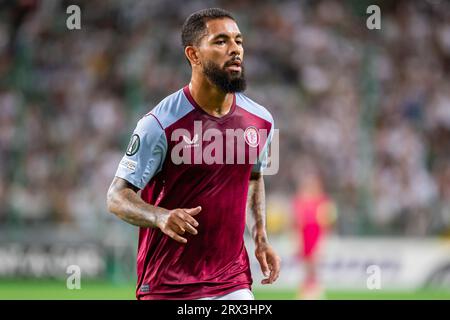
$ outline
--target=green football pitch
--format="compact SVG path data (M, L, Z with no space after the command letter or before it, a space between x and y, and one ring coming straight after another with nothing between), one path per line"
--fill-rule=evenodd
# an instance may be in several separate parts
M134 283L118 285L102 281L89 281L81 282L81 289L77 290L67 290L65 281L48 280L44 281L30 280L0 280L0 300L10 299L14 300L23 299L42 300L40 299L57 300L131 300L135 299L134 294ZM325 299L336 300L336 299L347 300L368 299L366 300L379 299L383 299L387 300L396 299L410 299L425 300L450 299L450 291L434 290L423 290L414 292L394 291L386 291L381 289L374 291L346 291L328 290L325 294ZM254 289L255 299L266 300L278 300L276 299L288 300L295 299L295 292L291 290L261 289Z

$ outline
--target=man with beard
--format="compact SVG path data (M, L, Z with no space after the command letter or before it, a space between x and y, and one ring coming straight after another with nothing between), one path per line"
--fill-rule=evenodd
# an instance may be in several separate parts
M252 280L247 252L244 243L247 207L249 212L250 230L255 243L255 253L264 275L263 284L273 283L279 276L280 260L268 242L266 230L264 185L262 172L267 162L269 144L274 130L272 117L268 111L241 93L246 85L243 66L243 39L235 20L228 11L212 8L196 12L187 18L182 29L182 41L186 57L192 69L190 84L168 96L139 121L107 194L108 210L127 222L140 227L137 260L137 280L136 299L254 299L251 290ZM194 156L194 161L178 162L176 149ZM213 150L205 160L206 149ZM203 154L199 162L195 155L199 153ZM214 140L207 133L216 132ZM225 143L218 143L217 138L225 139ZM220 155L227 153L226 162ZM251 154L257 154L252 162ZM238 161L242 155L245 162Z

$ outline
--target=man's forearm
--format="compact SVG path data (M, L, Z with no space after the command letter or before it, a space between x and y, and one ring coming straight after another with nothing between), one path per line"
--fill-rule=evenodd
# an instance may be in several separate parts
M253 174L250 181L247 208L249 212L247 222L248 227L252 237L256 244L265 243L267 242L266 221L265 198L265 190L263 176L260 174Z
M123 220L131 224L141 227L156 227L157 225L158 216L167 214L168 210L145 203L136 192L130 189L125 189L115 190L113 184L108 193L108 210L116 215Z

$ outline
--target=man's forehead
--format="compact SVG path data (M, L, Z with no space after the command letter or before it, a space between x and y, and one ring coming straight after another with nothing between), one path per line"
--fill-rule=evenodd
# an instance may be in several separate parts
M206 22L207 36L208 38L212 38L219 34L226 34L230 36L230 37L234 37L238 35L240 35L240 31L235 21L229 18L222 18L218 19L213 19Z

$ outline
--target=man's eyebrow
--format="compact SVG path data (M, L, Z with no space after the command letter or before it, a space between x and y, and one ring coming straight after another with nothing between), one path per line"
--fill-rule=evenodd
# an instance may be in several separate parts
M225 33L219 33L221 34L216 34L218 35L214 36L212 40L215 40L219 38L229 38L229 35ZM239 32L236 36L236 38L242 38L242 36Z

